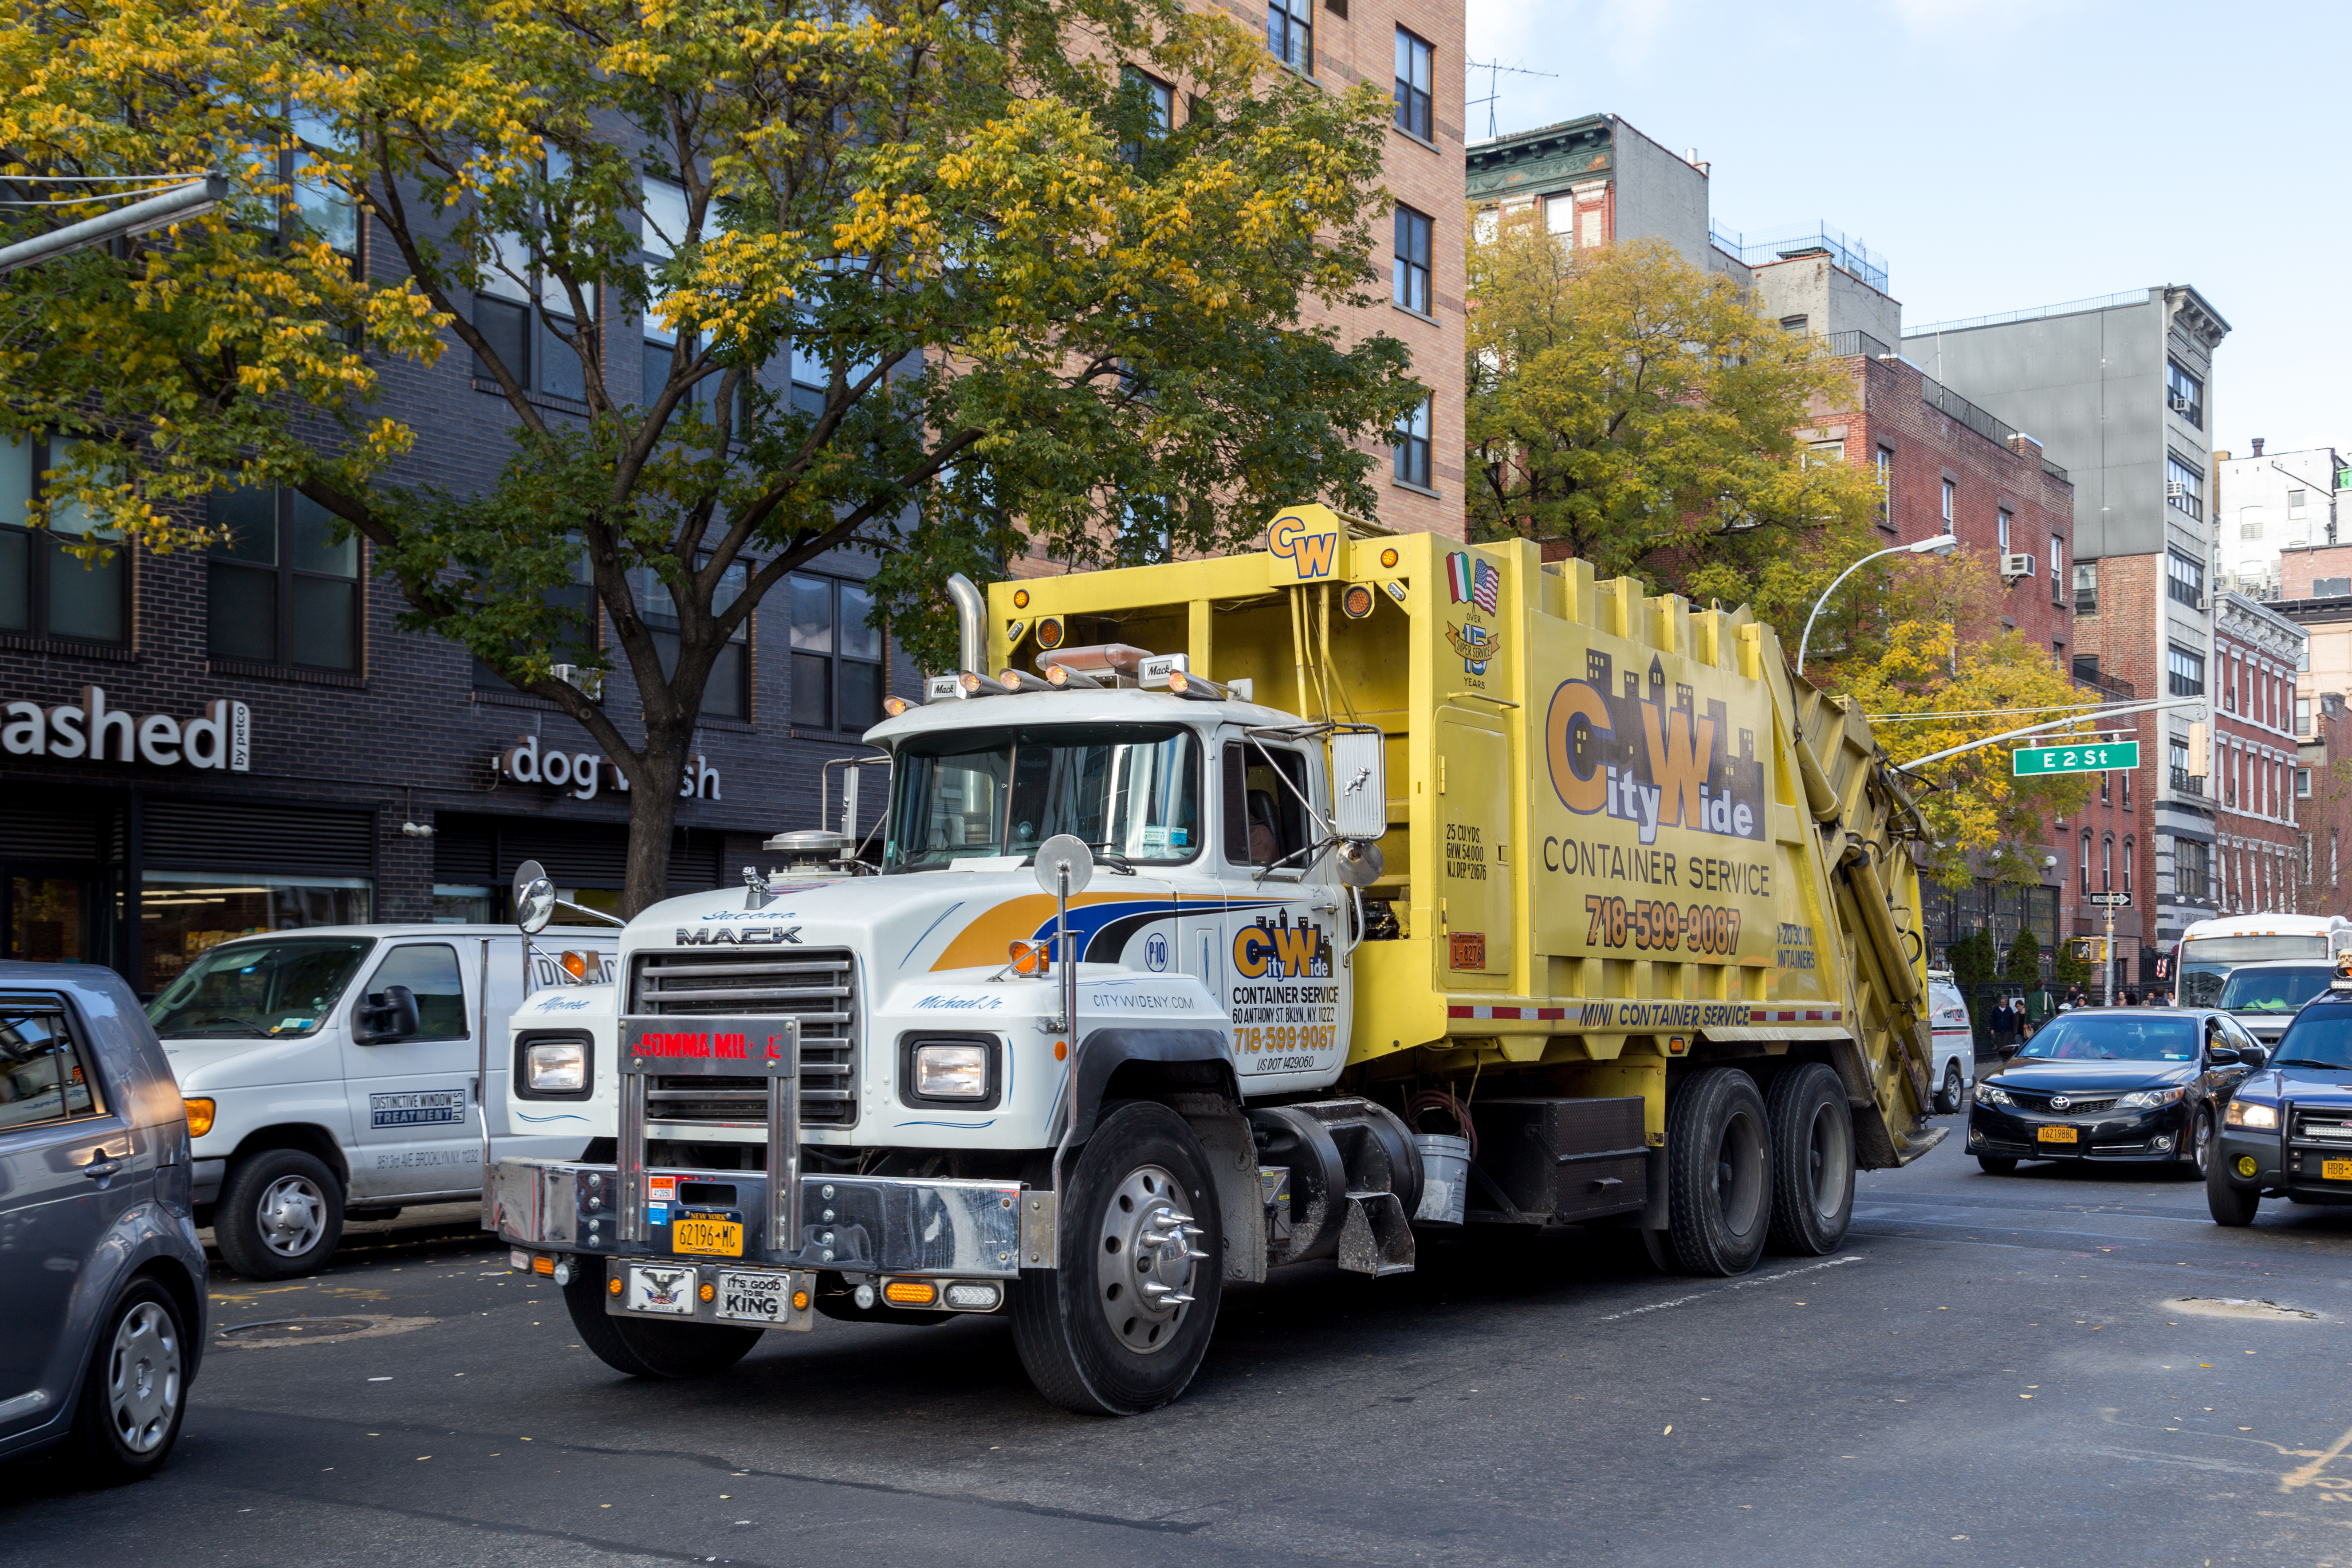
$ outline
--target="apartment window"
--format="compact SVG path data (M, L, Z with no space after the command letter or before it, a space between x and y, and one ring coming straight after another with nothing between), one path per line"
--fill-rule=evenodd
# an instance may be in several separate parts
M875 601L863 584L797 574L790 579L793 724L796 728L860 732L881 720L884 634L867 622Z
M1133 67L1122 68L1122 79L1132 89L1140 93L1147 100L1151 140L1166 137L1173 126L1173 87ZM1130 142L1121 147L1122 156L1131 163L1139 161L1142 149L1140 143Z
M708 677L701 710L709 715L742 720L751 719L750 616L733 632ZM671 588L647 565L631 569L631 586L642 617L655 644L665 677L675 671L678 650L680 619ZM726 612L748 584L751 566L740 559L727 568L712 595L712 614Z
M1311 76L1313 68L1313 0L1269 0L1266 37L1271 54L1294 68Z
M1425 397L1407 416L1404 424L1391 434L1395 479L1425 489L1432 488L1432 440L1434 396Z
M2175 893L2181 899L2200 901L2208 900L2210 891L2210 847L2204 842L2176 837L2173 841Z
M2166 491L2167 503L2193 519L2201 520L2203 516L2203 476L2200 471L2176 455L2168 453Z
M1950 532L1955 517L1956 500L1956 483L1947 478L1941 485L1941 517L1947 533ZM2001 516L2000 539L2001 549L2005 552L2008 546L2008 515L2005 511Z
M2184 739L2173 738L2168 742L2168 765L2172 785L2176 789L2187 788L2188 772L2189 759L2188 743Z
M2008 554L2011 549L2013 518L2010 511L2004 509L1997 511L1997 548L2001 554ZM1951 521L1953 485L1948 480L1944 486L1945 500L1945 520L1948 524Z
M2167 592L2171 599L2195 608L2201 608L2203 595L2203 567L2199 561L2169 550L2167 553Z
M1432 116L1433 46L1400 26L1395 33L1394 124L1423 141L1433 141Z
M2315 578L2311 595L2315 598L2328 598L2352 596L2352 576ZM2307 668L2306 664L2298 668Z
M2241 508L2241 539L2258 540L2263 537L2264 528L2263 508L2257 505Z
M1844 461L1844 449L1843 441L1831 440L1811 443L1801 458L1801 466L1809 468L1821 467L1842 466Z
M2064 605L2065 602L2065 542L2061 536L2053 534L2050 544L2050 595L2053 605Z
M2080 837L2080 893L2086 897L2091 891L2091 870L2093 834L2085 829Z
M2133 871L2136 854L2136 840L2127 835L2123 841L2122 871L2122 889L2128 898L2133 890Z
M1778 322L1783 331L1798 335L1806 334L1809 325L1809 316L1804 313L1781 317Z
M2170 695L2178 697L2203 696L2205 690L2205 660L2202 655L2175 645L2168 645L2168 667Z
M1874 473L1881 492L1880 526L1892 531L1895 526L1893 510L1892 475L1894 454L1892 449L1882 446L1876 448L1874 459Z
M240 489L213 493L207 520L220 536L207 551L207 655L216 659L342 672L357 670L362 602L360 541L352 532L335 540L336 520L325 509L292 489Z
M2302 488L2290 488L2287 492L2286 500L2289 517L2292 521L2307 517L2307 491Z
M2103 837L2101 843L2100 868L2100 890L2104 892L2114 890L2113 880L2113 867L2115 840L2112 835Z
M1423 316L1432 314L1431 289L1432 217L1400 205L1394 213L1394 253L1392 271L1392 302Z
M2097 563L2078 563L2073 568L2074 596L2074 613L2078 616L2090 616L2097 613Z
M2133 775L2130 771L2125 771L2120 773L2121 786L2121 806L2126 813L2132 809L2132 783Z
M2100 799L2103 805L2111 801L2111 781L2113 774L2113 769L2100 773Z
M541 601L547 606L569 612L565 631L545 647L551 662L581 665L590 662L597 648L598 607L591 571L583 550L575 556L570 583L541 592ZM472 662L471 685L475 690L504 691L515 689L498 671L478 657ZM639 605L646 599L641 585L645 580L643 573L631 578Z
M321 167L309 148L349 152L352 142L329 121L310 110L296 109L290 115L291 128L301 144L288 153L283 172L289 181L290 215L300 226L347 256L356 257L359 246L358 205L320 172Z
M2191 426L2200 429L2203 428L2202 385L2200 379L2174 361L2168 361L2167 400L2169 410Z
M117 646L129 640L129 546L119 545L110 556L88 565L67 552L70 544L82 539L117 537L78 505L64 502L53 508L47 531L25 527L28 505L43 492L42 472L64 466L75 444L63 438L39 438L24 442L0 442L0 632Z
M2295 700L2295 731L2300 735L2308 735L2312 732L2310 699L2299 697Z
M2307 767L2299 766L2296 770L2295 793L2297 798L2309 799L2313 794L2311 770Z

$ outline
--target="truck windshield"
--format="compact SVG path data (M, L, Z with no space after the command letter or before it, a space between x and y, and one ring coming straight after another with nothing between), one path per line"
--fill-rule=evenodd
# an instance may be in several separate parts
M2240 964L2265 960L2328 957L2329 941L2326 934L2252 934L2191 939L2182 944L2178 997L2181 1005L2210 1006L2218 1005L2221 987L2231 969Z
M1179 725L1032 725L912 737L899 748L886 871L942 869L958 858L1033 854L1045 839L1064 832L1079 837L1104 858L1139 864L1189 862L1200 853L1200 745L1194 732Z
M330 1014L373 941L367 938L290 939L224 944L207 951L150 1004L146 1011L157 1035L163 1039L296 1037L316 1033Z
M2126 1059L2185 1062L2199 1059L2199 1023L2195 1017L2117 1010L2087 1014L2079 1011L2060 1015L2034 1035L2017 1054L2015 1061Z
M2283 1013L2294 1011L2310 999L2327 992L2333 973L2329 965L2315 965L2288 968L2240 969L2231 973L2222 985L2219 1005L2229 1010L2261 1013Z

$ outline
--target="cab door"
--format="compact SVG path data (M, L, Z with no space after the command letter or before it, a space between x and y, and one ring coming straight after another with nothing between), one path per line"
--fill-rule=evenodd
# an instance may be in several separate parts
M478 1192L481 1184L479 1107L477 1093L479 939L406 941L384 944L373 969L347 1005L348 1051L345 1076L357 1146L351 1174L353 1199L381 1201ZM394 985L406 986L415 998L418 1019L415 1030L392 1037L371 1037L368 1009Z
M1346 959L1351 937L1339 889L1330 878L1328 854L1310 868L1326 810L1324 769L1319 755L1292 744L1254 741L1236 726L1219 737L1219 862L1225 887L1225 906L1216 942L1207 956L1232 1023L1235 1065L1246 1094L1328 1087L1344 1064L1349 1034Z

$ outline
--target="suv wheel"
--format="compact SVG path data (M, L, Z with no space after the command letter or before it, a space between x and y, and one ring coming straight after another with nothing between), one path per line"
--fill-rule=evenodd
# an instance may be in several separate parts
M340 1239L344 1219L341 1185L316 1157L296 1149L263 1151L233 1170L215 1205L215 1238L225 1260L236 1274L248 1279L278 1279L312 1272L330 1258Z

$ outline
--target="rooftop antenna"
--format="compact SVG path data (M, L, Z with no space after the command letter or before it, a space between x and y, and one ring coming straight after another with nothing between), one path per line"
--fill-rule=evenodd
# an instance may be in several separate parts
M1507 72L1541 78L1556 79L1558 73L1545 72L1502 65L1498 62L1477 62L1474 60L1466 62L1470 69L1487 69L1490 75L1490 92L1482 99L1469 100L1467 107L1474 108L1483 103L1489 108L1489 141L1497 137L1495 106L1498 97L1498 75Z

